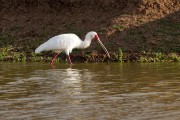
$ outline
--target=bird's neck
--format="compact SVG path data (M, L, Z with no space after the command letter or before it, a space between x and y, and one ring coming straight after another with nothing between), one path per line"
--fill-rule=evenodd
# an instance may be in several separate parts
M92 39L86 37L84 41L82 41L79 47L79 48L83 48L81 49L89 47L91 43L91 41Z

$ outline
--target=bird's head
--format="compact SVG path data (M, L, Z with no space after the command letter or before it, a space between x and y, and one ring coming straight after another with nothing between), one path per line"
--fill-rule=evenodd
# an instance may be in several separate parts
M86 34L86 35L85 39L90 40L95 39L93 40L97 40L99 38L97 33L93 31L89 32Z
M92 39L97 40L102 47L104 49L110 59L110 57L109 53L101 41L97 33L93 31L88 33L87 33L86 37L92 40Z

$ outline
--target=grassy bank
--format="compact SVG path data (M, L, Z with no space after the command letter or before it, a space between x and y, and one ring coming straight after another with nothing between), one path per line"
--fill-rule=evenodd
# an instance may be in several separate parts
M102 52L93 51L93 52L86 51L74 50L74 52L71 56L73 62L142 62L180 62L180 55L177 53L172 52L172 53L151 52L144 52L146 51L138 52L123 52L121 48L119 48L119 50L115 52L110 52L111 59L110 57L110 59ZM40 55L33 52L27 54L27 51L22 52L10 45L11 46L3 47L5 48L0 48L0 61L4 61L23 62L41 62L39 61L49 62L51 59L51 57L49 57L54 55L50 52L44 52ZM66 58L65 54L61 53L55 62L61 62L66 60Z

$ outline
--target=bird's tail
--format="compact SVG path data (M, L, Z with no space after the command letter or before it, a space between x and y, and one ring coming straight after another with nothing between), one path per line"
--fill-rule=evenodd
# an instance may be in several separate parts
M39 53L45 50L45 43L41 44L37 49L36 47L35 53Z

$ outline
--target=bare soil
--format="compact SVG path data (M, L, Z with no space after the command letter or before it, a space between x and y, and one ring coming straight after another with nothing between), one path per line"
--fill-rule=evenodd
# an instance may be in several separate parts
M25 51L26 55L31 57L31 54L39 45L55 35L65 33L74 33L78 35L83 39L86 33L90 31L96 31L99 35L105 45L110 52L116 52L120 47L125 52L131 52L133 53L145 51L156 51L168 53L169 52L175 52L180 53L180 1L178 0L105 0L89 0L88 2L84 0L28 0L30 1L22 0L2 0L0 4L0 48L5 47L9 45L13 45L13 51ZM92 53L96 51L101 54L102 49L93 41L90 48L86 50Z

